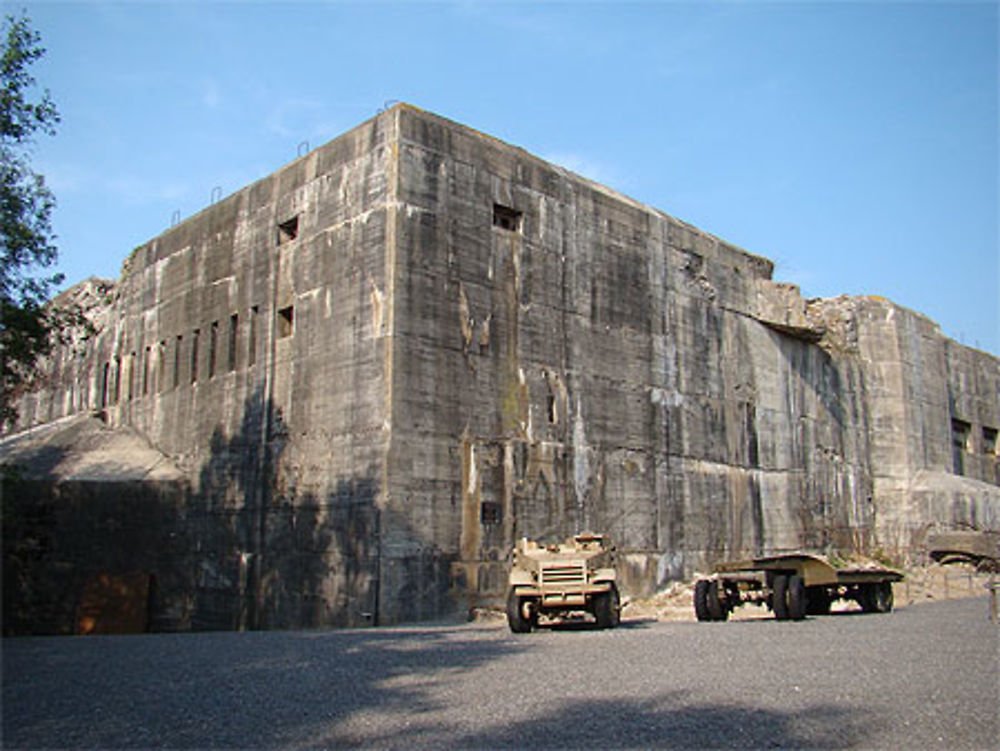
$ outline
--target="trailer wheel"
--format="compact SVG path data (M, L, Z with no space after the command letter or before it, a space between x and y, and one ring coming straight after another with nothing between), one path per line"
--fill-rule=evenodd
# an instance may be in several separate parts
M710 580L706 596L707 608L712 620L719 621L724 621L728 619L729 609L720 597L720 582L717 580Z
M506 611L507 619L510 630L514 633L528 633L532 630L535 620L531 614L525 612L530 603L531 598L518 595L516 590L512 588L509 593L506 605Z
M864 613L880 613L891 612L893 605L892 584L888 581L861 584L856 598Z
M806 605L806 594L803 580L800 575L791 575L787 581L787 600L788 618L796 621L801 620L805 617Z
M888 581L884 581L880 583L881 596L878 599L878 603L880 607L880 612L887 613L893 611L894 601L894 596L892 583Z
M782 574L776 574L773 579L771 601L771 606L777 620L787 620L789 616L789 612L787 600L788 577Z
M694 593L694 603L695 613L698 621L708 621L713 619L708 609L707 599L709 583L709 580L701 579L696 582Z
M889 612L893 609L894 599L891 581L883 581L867 585L868 590L866 599L868 607L864 608L867 612L885 613Z
M619 624L620 620L620 598L616 588L613 584L609 592L604 593L600 593L594 596L594 614L598 628L602 629L613 628Z

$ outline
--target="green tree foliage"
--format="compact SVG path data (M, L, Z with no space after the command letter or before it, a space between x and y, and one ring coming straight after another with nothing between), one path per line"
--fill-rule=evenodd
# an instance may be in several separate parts
M37 96L34 79L29 72L30 66L45 54L39 34L33 31L28 18L8 16L4 24L0 50L0 215L0 380L0 425L16 416L12 402L20 385L36 360L51 347L53 333L64 319L45 305L55 286L63 282L60 274L44 275L39 270L52 266L58 258L50 218L55 201L42 176L31 170L30 157L36 133L53 136L60 117L47 90Z

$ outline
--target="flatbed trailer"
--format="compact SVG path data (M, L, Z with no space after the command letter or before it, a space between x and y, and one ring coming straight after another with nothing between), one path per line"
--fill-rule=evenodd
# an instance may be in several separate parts
M904 579L901 572L874 563L854 566L836 566L823 556L807 553L792 553L730 562L717 566L714 575L696 581L694 596L694 607L698 621L725 621L736 607L747 603L764 604L773 612L777 620L802 620L807 615L829 614L832 602L840 599L856 601L866 613L890 612L893 606L892 584Z

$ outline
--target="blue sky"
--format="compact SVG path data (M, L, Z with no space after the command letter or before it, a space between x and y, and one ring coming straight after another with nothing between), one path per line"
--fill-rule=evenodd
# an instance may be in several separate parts
M175 212L187 218L210 203L214 191L226 196L294 159L302 142L317 146L370 117L391 100L406 101L525 148L776 262L775 279L798 283L807 297L878 294L929 316L958 340L1000 355L1000 252L998 242L998 3L994 2L473 2L368 2L260 3L23 2L5 4L5 13L24 6L49 53L33 70L59 106L63 119L57 137L39 140L33 161L57 194L55 226L68 283L94 275L116 278L129 251L167 229Z

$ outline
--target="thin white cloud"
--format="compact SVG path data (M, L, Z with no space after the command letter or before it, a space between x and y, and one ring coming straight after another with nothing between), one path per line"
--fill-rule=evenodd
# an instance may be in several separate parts
M556 152L558 153L543 154L542 159L554 163L591 180L612 186L615 181L612 171L597 161L580 154L569 152Z
M201 97L202 104L208 109L214 110L219 108L222 103L222 92L217 82L213 79L207 79L202 82Z
M281 101L271 108L265 119L265 126L268 131L284 138L293 138L309 132L311 128L307 123L321 115L324 106L322 102L314 98L298 97L292 97Z

